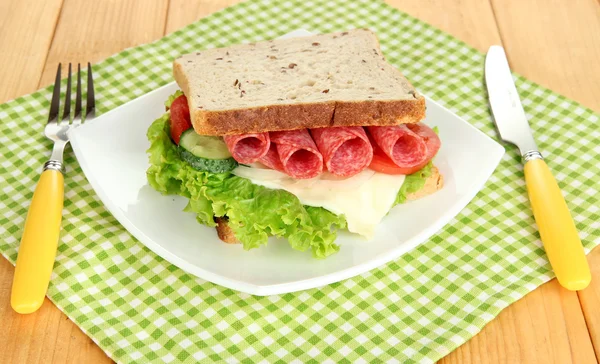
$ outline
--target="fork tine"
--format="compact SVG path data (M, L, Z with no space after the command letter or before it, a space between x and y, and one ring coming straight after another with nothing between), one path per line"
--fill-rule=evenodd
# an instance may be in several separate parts
M68 72L68 77L67 88L65 96L65 106L64 108L62 121L67 121L68 123L70 118L71 100L71 85L72 81L71 76L71 63L69 63Z
M86 116L86 118L89 116L93 117L95 114L95 99L93 82L93 78L91 65L88 61L88 71L87 78L88 76L87 85L88 89L87 90Z
M49 116L48 122L55 121L59 113L60 99L61 73L61 63L59 63L58 66L55 83L54 85Z
M76 118L80 117L82 108L82 102L81 81L81 72L80 65L78 62L77 73L77 81L76 96L75 109L75 113L74 118Z

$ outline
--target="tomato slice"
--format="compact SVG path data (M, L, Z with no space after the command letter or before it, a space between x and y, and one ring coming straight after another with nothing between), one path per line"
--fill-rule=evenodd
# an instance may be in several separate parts
M192 128L188 103L185 95L181 95L174 100L171 105L170 110L170 132L172 140L178 145L179 145L181 135L185 131Z
M414 173L422 168L428 161L428 160L421 166L420 164L410 168L397 166L379 147L373 147L374 151L372 160L369 168L377 172L393 175L406 175Z
M434 131L423 123L417 123L415 124L407 124L407 127L422 138L425 142L427 146L427 157L424 162L414 166L408 167L400 167L393 162L377 145L369 134L373 148L373 158L369 167L371 169L383 173L393 175L408 175L416 172L423 168L438 152L441 146L441 141Z

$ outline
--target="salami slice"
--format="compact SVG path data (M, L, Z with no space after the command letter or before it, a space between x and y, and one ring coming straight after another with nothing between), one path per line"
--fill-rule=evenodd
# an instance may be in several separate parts
M224 140L228 148L234 159L240 163L247 164L258 161L261 157L265 156L269 150L270 142L269 134L267 132L263 133L258 133L224 136Z
M270 132L271 145L276 147L271 147L268 152L260 161L271 168L282 171L295 178L300 179L305 179L315 177L321 173L323 169L323 159L307 129L300 130ZM274 158L276 149L278 159Z
M376 126L366 127L376 143L387 156L398 166L402 168L411 168L421 164L427 161L428 152L426 143L422 138L405 125L399 125L395 126Z
M346 177L352 176L360 172L369 166L373 156L373 149L369 140L363 128L358 126L351 127L335 127L311 129L311 133L316 144L323 157L327 170L336 175Z
M405 124L410 130L422 138L426 144L427 148L427 153L426 162L428 162L436 155L439 150L441 146L441 142L438 135L429 127L423 123Z
M276 144L272 142L268 151L260 160L263 164L270 168L281 172L285 172L278 153Z

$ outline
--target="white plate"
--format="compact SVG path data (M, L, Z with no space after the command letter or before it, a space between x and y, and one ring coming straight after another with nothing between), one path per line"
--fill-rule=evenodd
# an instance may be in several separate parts
M104 114L76 129L70 134L73 150L87 178L109 211L138 239L157 254L173 264L194 275L229 288L256 295L279 294L318 287L352 277L393 260L427 240L461 211L483 186L498 164L504 153L503 147L453 113L428 98L426 123L431 126L438 126L442 145L435 162L443 175L445 183L443 189L430 196L395 207L379 226L375 238L370 242L346 232L339 232L337 241L341 246L340 252L324 260L313 259L310 252L293 251L287 242L272 238L267 246L245 252L240 245L225 244L218 239L215 229L198 224L193 214L182 211L188 200L178 196L162 196L147 184L145 172L148 166L146 132L150 124L164 113L164 100L178 88L174 82ZM303 30L288 35L295 36L311 34Z

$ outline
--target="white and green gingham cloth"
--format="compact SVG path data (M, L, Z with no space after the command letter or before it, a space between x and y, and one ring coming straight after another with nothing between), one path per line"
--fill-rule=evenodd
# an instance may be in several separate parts
M308 363L337 362L434 362L476 334L505 307L553 277L537 233L526 194L521 163L516 148L507 145L507 154L485 187L465 209L431 240L395 261L357 277L317 289L277 296L257 297L223 288L188 274L154 254L130 235L101 204L70 151L67 155L66 194L61 239L48 297L117 362L196 362L200 361ZM404 72L416 87L497 140L483 82L484 55L458 40L379 1L281 1L251 0L214 14L153 43L129 49L94 65L98 109L101 114L171 81L171 60L181 54L205 48L274 38L300 28L315 32L331 32L366 26L377 32L387 59ZM517 86L536 138L569 203L587 252L600 243L599 182L600 127L598 115L580 105L517 76ZM49 107L50 87L0 106L0 251L14 264L26 213L42 164L48 158L51 143L41 135Z

